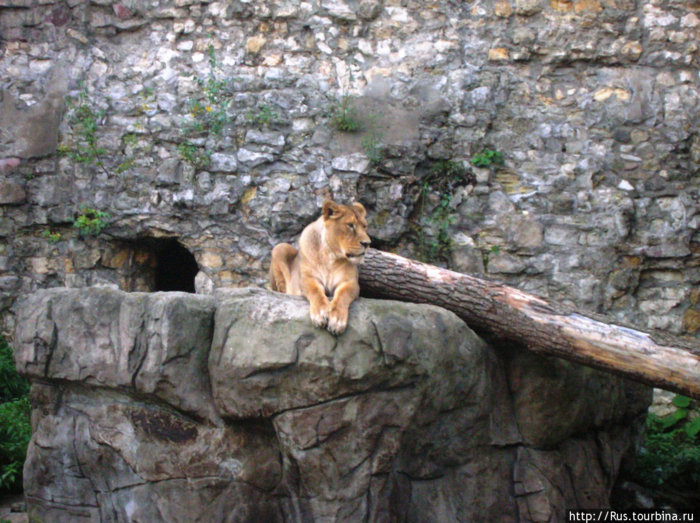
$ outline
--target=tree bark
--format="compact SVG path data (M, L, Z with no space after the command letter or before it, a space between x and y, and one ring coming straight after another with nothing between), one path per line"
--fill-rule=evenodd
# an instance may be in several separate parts
M363 295L437 305L454 312L475 330L488 336L516 341L535 353L555 356L607 371L643 383L700 399L700 345L696 340L646 332L610 323L597 315L579 314L564 307L499 283L476 277L451 271L370 248L360 269L360 284Z

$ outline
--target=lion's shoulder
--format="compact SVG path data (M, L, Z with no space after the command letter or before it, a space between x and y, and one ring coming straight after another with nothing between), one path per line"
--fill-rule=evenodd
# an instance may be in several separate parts
M322 252L324 249L324 238L323 223L320 218L305 227L299 240L299 250L305 261L319 265L322 263Z

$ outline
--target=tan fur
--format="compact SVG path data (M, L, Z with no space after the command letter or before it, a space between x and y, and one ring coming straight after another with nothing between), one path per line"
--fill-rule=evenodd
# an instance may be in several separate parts
M364 260L364 254L370 243L370 239L366 231L367 226L365 208L358 202L348 206L338 204L329 199L324 203L321 217L306 227L300 237L298 250L285 242L273 248L270 272L270 286L272 290L289 294L305 296L309 302L312 323L317 327L326 328L333 334L340 334L346 330L349 306L359 295L358 271L357 266Z

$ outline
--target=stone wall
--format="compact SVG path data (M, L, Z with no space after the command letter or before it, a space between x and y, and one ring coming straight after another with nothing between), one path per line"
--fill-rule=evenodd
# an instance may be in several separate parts
M340 200L360 199L369 210L374 245L470 272L485 272L520 288L640 325L697 335L700 322L698 208L700 154L698 52L700 25L697 0L507 0L472 2L392 0L234 1L158 0L148 1L8 0L0 4L0 304L3 326L11 329L15 317L8 313L17 296L42 287L112 285L127 290L153 290L154 241L175 237L196 257L199 290L263 283L271 245L294 239L328 194ZM83 238L72 226L84 206L110 214L101 236ZM469 167L477 155L488 149L503 153L504 165ZM337 130L338 111L357 120L354 134Z
M24 471L29 520L58 522L99 521L251 521L504 521L545 522L564 521L566 509L606 507L623 453L631 446L643 421L650 398L650 389L597 371L509 347L492 348L452 313L432 306L363 299L352 304L348 331L338 338L312 326L304 299L256 289L218 291L215 297L180 293L133 293L104 289L44 289L21 300L16 341L18 369L32 380L33 434Z

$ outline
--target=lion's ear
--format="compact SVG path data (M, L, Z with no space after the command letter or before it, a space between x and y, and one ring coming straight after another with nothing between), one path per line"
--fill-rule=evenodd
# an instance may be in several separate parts
M323 203L322 213L324 220L332 219L340 217L340 208L338 204L332 200L328 199Z
M366 218L366 210L364 206L360 203L355 201L352 205L352 206L359 214L362 218Z

